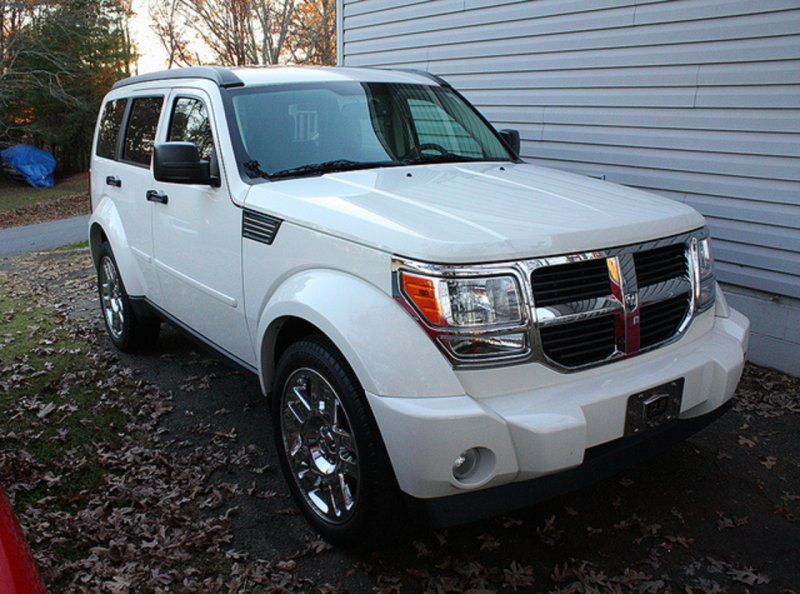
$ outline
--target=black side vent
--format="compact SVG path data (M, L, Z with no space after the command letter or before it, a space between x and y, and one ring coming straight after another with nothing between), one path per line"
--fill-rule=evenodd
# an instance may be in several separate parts
M608 269L605 258L539 268L533 272L531 280L535 306L540 307L551 305L568 303L588 299L607 296L611 294Z
M678 244L636 253L634 255L634 259L639 288L655 284L678 277L683 277L687 276L686 247L682 244Z
M269 245L274 241L282 221L280 219L261 213L245 209L243 212L242 233L243 237Z

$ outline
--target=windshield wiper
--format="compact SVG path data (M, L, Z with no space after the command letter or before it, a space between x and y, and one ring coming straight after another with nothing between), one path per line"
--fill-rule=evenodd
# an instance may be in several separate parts
M306 174L321 174L334 172L347 171L372 167L383 167L387 166L398 165L399 163L392 161L364 162L345 159L338 159L320 163L308 164L275 172L268 175L270 179L298 176Z
M460 155L453 153L444 153L442 154L430 155L422 154L403 159L402 163L407 165L412 164L448 163L449 162L468 162L485 161L485 158L472 157Z
M265 172L264 172L259 161L255 160L251 160L243 163L243 166L250 177L260 177L267 178L270 176Z

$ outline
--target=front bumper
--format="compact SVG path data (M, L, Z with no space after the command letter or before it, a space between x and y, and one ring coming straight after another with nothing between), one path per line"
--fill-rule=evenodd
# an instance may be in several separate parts
M578 467L535 479L464 493L456 497L451 496L425 499L407 497L407 503L413 514L422 514L429 519L434 527L441 528L513 511L581 488L609 477L625 469L655 456L666 449L686 439L720 417L732 407L732 400L728 400L718 408L701 416L678 421L655 429L648 433L623 438L586 450L583 463Z
M524 506L549 495L581 485L576 476L587 476L586 482L600 477L595 452L604 451L602 469L618 468L637 459L629 454L647 451L643 443L662 444L671 436L680 439L710 421L732 397L743 369L749 326L747 318L732 309L726 318L709 313L697 319L689 333L676 343L638 357L583 372L557 375L538 364L489 371L476 382L462 381L469 388L464 395L439 398L386 398L368 393L368 398L385 443L401 490L413 498L426 500L439 514L450 508L455 522L462 518L459 508L471 513L467 517L484 515L482 505L492 512L503 511L489 501L507 498L512 507ZM634 437L623 439L628 396L679 378L685 380L679 421ZM481 449L481 468L464 483L453 478L452 465L460 453L475 446ZM529 374L528 390L516 390L520 374ZM506 375L514 392L502 394ZM621 465L613 465L609 460L619 460Z

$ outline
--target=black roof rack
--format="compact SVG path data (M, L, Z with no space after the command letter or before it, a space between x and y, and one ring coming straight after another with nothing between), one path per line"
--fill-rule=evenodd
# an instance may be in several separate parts
M244 84L236 74L227 68L216 66L196 66L190 67L159 71L131 77L117 81L112 87L112 89L120 88L138 83L163 80L193 78L210 80L214 82L219 86L224 88L244 86Z
M441 77L427 71L421 69L405 68L387 68L377 67L376 69L409 73L425 77L443 86L451 87L450 83Z

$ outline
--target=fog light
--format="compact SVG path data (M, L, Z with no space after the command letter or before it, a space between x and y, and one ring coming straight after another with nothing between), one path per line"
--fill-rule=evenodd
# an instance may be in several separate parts
M478 467L480 459L480 451L476 448L470 448L459 455L454 461L452 471L455 479L461 481L470 477Z

